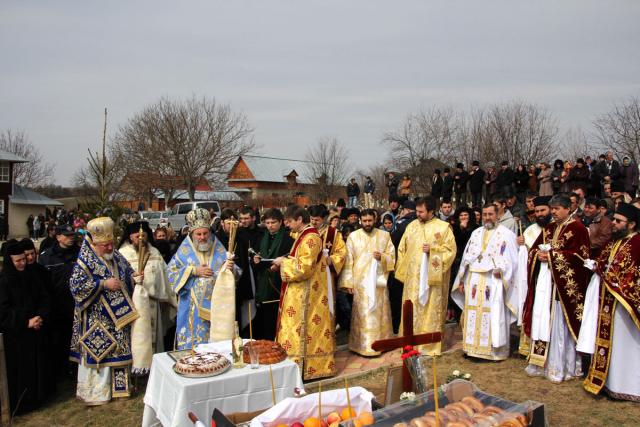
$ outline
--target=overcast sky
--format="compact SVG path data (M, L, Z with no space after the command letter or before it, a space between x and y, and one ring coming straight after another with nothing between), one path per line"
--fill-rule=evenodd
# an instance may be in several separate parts
M118 126L144 107L165 95L176 99L205 94L246 113L255 129L255 139L266 155L303 159L308 146L324 135L334 135L347 144L358 166L365 167L385 160L385 152L379 143L383 132L397 128L408 113L437 104L465 108L518 98L550 108L563 128L579 126L587 130L593 117L611 108L612 103L640 93L640 1L553 0L545 1L312 1L134 1L128 2L0 1L0 129L23 129L56 168L56 182L65 186L85 159L87 147L97 150L100 146L104 106L109 109L108 133L113 135Z

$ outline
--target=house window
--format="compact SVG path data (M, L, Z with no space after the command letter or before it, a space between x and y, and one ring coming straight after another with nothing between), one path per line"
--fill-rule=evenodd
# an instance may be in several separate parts
M0 163L0 182L10 182L10 167L9 163L3 162L4 163Z
M5 206L4 201L5 203L4 199L0 199L0 214L5 214Z

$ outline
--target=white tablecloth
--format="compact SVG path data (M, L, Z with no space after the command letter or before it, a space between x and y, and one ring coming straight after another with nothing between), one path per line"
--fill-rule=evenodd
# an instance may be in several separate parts
M144 401L143 427L157 426L172 427L177 426L192 427L193 425L187 417L189 411L194 412L207 426L215 407L226 414L237 412L251 412L272 407L272 392L268 365L262 365L257 369L251 369L248 365L241 369L231 369L223 374L214 377L194 379L180 376L173 371L174 360L166 353L154 354ZM272 366L277 401L294 396L294 388L304 389L298 365L288 359L278 364Z

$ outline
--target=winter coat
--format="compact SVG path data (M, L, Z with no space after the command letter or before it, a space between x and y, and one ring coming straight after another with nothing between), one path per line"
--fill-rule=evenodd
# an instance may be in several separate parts
M471 193L482 193L483 188L484 184L485 174L485 170L480 169L473 171L469 172L469 188Z
M451 199L453 192L454 181L452 175L448 175L443 177L443 188L442 195L443 199Z
M349 183L346 190L348 198L349 197L355 197L359 196L360 192L360 190L358 184L356 183L353 184Z
M443 179L441 176L437 175L432 178L431 194L434 198L438 198L442 197L443 191Z
M589 169L585 166L580 167L576 166L571 169L568 178L569 188L572 190L579 186L586 189L588 185L590 177Z
M621 166L621 178L624 182L625 192L635 195L636 190L638 186L639 174L638 166L632 162L627 166Z
M496 190L499 192L503 192L507 189L511 188L513 183L514 183L515 177L514 171L510 168L504 169L506 170L500 169L498 172L496 180Z
M459 194L466 193L467 189L467 183L469 175L466 171L462 170L461 172L455 172L454 177L454 189L456 194Z
M538 180L540 184L539 192L537 193L541 196L553 196L553 190L551 172L551 168L547 168L541 171L538 176Z
M364 193L370 193L370 194L374 193L375 189L375 184L372 180L368 180L365 182L364 189Z
M517 169L514 173L514 184L516 192L521 193L526 192L528 188L528 184L529 176L526 170L519 171Z

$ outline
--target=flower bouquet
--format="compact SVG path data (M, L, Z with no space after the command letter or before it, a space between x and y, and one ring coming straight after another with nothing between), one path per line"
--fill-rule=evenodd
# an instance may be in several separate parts
M461 379L469 381L471 381L471 377L472 377L470 373L464 373L459 370L455 370L446 378L446 383L448 383L452 381L457 379Z
M412 346L404 346L401 358L408 370L413 380L415 389L418 394L423 393L429 390L427 384L428 372L421 359L421 353L413 348Z

